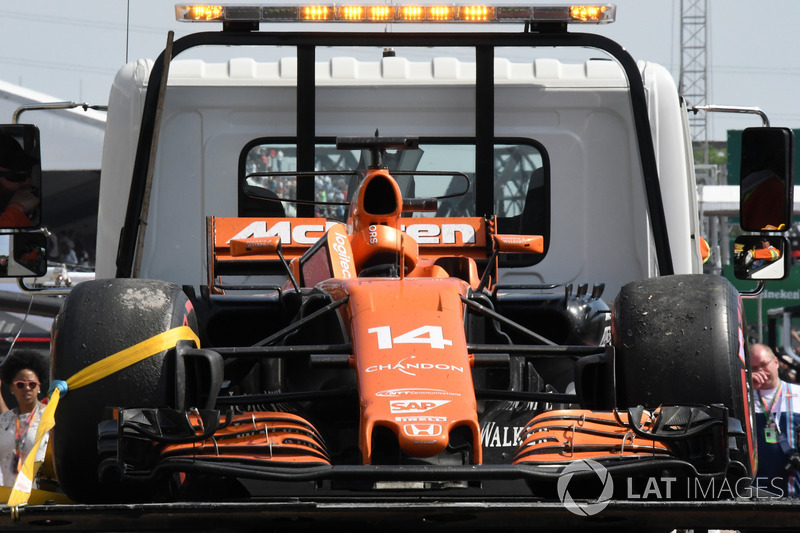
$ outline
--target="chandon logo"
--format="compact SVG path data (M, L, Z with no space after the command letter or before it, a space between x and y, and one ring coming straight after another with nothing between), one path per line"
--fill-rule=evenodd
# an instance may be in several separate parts
M417 376L416 372L421 371L439 370L444 371L455 371L461 373L465 371L464 367L452 365L445 363L427 363L407 362L407 359L415 359L415 355L409 358L405 358L395 363L382 364L369 366L364 371L368 373L387 371L398 371L411 376Z

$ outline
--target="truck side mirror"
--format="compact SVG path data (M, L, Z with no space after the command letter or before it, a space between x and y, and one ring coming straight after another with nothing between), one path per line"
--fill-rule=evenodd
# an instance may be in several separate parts
M792 224L793 195L793 133L791 129L770 127L755 127L745 129L742 134L740 202L740 226L747 231L787 231Z
M36 126L28 124L13 124L9 125L0 125L0 229L19 228L32 228L40 226L41 185L42 181L39 131Z

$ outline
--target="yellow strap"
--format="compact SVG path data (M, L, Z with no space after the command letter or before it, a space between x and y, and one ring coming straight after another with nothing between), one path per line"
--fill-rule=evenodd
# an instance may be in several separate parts
M39 489L33 489L29 499L26 503L33 505L42 505L46 503L65 504L73 503L66 495L60 492L47 491ZM12 491L12 487L0 486L0 500L8 500Z
M66 380L68 391L90 384L149 357L174 347L181 340L192 340L196 347L200 346L199 339L189 326L179 326L107 357L81 370ZM7 507L16 507L27 503L30 498L35 471L34 465L36 453L43 438L55 425L54 416L62 392L57 388L52 392L39 424L33 448L24 461L8 500Z

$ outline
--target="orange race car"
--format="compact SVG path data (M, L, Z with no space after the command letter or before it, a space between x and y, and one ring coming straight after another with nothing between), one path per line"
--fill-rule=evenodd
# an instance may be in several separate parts
M353 170L305 172L266 171L246 175L242 191L258 209L280 211L277 217L208 218L208 285L199 292L160 281L120 279L77 285L55 325L56 370L65 376L80 369L59 358L69 344L69 320L91 323L96 315L114 316L129 305L144 317L135 326L154 335L175 328L192 331L172 349L145 359L135 372L101 380L67 396L57 413L56 457L61 485L70 497L79 501L204 500L211 490L236 498L341 490L380 493L412 490L467 494L531 493L555 499L559 472L580 459L590 459L631 482L617 484L618 490L639 490L653 475L722 481L746 479L751 468L746 391L742 382L744 358L706 375L697 391L676 390L676 381L695 379L686 372L693 362L670 359L675 340L657 334L683 313L677 305L672 317L656 307L678 287L727 304L727 313L705 313L684 328L711 328L729 344L741 334L738 295L721 277L673 275L625 285L611 308L601 298L604 286L498 285L497 270L508 262L535 261L548 244L541 235L509 231L522 222L474 215L475 183L463 172L403 171L397 161L421 149L416 138L376 137L337 139L337 149L362 151L362 161ZM310 202L317 217L291 217L303 204L295 190L327 183L340 184L331 197ZM101 420L85 417L86 411L125 387L134 389L138 404L107 405ZM100 347L83 344L82 353L100 360ZM268 272L286 281L269 285L258 278ZM97 453L88 442L98 436ZM112 335L102 345L113 348Z

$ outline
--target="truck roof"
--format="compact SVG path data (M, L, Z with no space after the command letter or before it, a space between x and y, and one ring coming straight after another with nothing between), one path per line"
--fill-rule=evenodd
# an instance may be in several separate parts
M376 61L364 61L351 56L338 56L325 61L316 61L315 80L317 85L362 85L366 83L423 85L474 84L476 77L474 61L465 61L455 57L438 56L424 61L395 56L383 57ZM624 88L628 86L624 72L615 62L604 59L591 59L578 63L549 58L538 58L528 62L512 61L507 58L495 58L494 63L495 83L502 85L520 84L547 87ZM297 57L283 57L276 61L260 62L248 57L237 57L224 62L209 62L197 59L177 60L170 67L170 86L237 86L280 85L295 86L297 79Z

